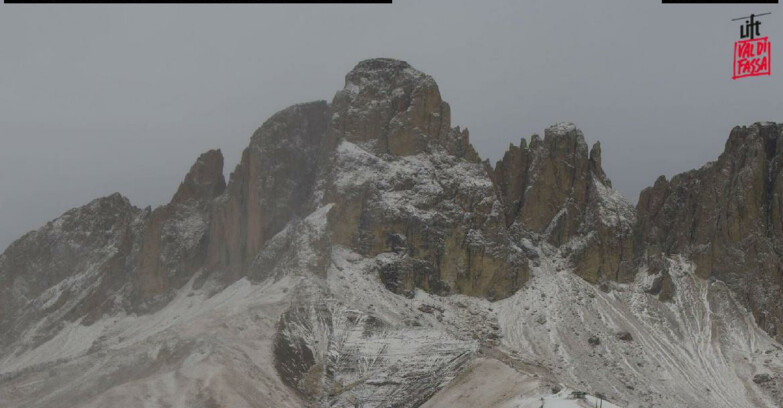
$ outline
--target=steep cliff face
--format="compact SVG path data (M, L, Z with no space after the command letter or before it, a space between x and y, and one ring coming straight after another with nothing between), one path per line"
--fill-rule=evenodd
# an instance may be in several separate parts
M220 150L210 150L200 156L191 168L184 180L180 185L171 202L175 204L184 204L214 199L216 197L222 194L225 189L226 185L223 175L223 166L224 162L222 154Z
M395 156L413 155L427 150L433 142L444 141L450 132L450 110L448 104L442 101L437 84L431 77L414 69L406 62L388 59L375 59L361 62L347 75L344 89L336 95L332 103L333 114L330 132L334 132L334 137L356 144L363 144L373 153L379 154L388 153Z
M117 194L69 212L37 232L30 233L10 247L0 259L0 277L3 293L0 314L8 342L19 337L37 316L53 313L68 322L87 316L85 322L116 311L149 313L165 305L189 280L196 278L196 287L212 279L227 285L244 276L263 280L290 253L298 228L310 228L300 221L317 208L332 205L327 235L319 236L316 254L307 265L307 272L323 276L331 244L355 248L364 255L395 254L377 270L392 291L409 294L416 287L440 294L461 293L494 298L509 296L526 281L527 262L509 239L501 204L484 166L469 143L467 131L450 127L449 105L442 101L435 80L398 60L381 59L364 61L347 75L345 88L337 93L331 105L323 101L296 105L275 114L256 131L226 185L223 175L223 157L218 149L202 154L191 168L169 204L153 209L138 210ZM40 326L32 337L45 340L57 329ZM43 311L20 311L29 303L46 305Z
M632 229L635 222L635 211L612 187L601 166L601 146L597 142L589 152L582 133L571 124L559 124L546 129L543 140L534 134L529 146L523 138L519 148L512 145L495 167L494 178L503 199L507 225L521 237L531 236L535 239L542 239L564 251L575 265L575 272L592 283L609 280L626 282L633 279L632 258Z
M212 202L225 188L222 172L223 158L219 151L210 151L200 156L193 166L170 203L153 210L136 208L118 193L94 201L83 207L71 210L39 230L29 233L11 245L0 258L1 303L0 316L4 328L2 341L21 340L20 347L25 348L48 340L67 322L77 321L89 324L104 315L122 312L146 313L161 307L171 299L173 291L180 288L204 267L211 218Z
M197 273L203 271L210 239L209 232L212 221L212 201L225 191L226 184L223 175L223 156L219 150L209 150L197 159L174 195L170 203L150 211L138 244L140 253L134 260L133 267L128 275L130 282L128 300L132 311L147 312L161 306L171 299L172 291L180 288Z
M381 277L391 291L410 294L415 286L439 294L460 293L492 298L507 297L526 281L527 262L510 240L505 226L501 203L496 195L491 179L469 143L467 132L450 126L449 106L441 100L439 90L433 79L400 61L379 59L362 62L346 77L346 87L335 96L328 136L336 144L323 183L322 202L335 202L333 243L356 249L367 257L389 252L395 254L380 266Z
M290 107L272 116L253 135L249 146L243 153L240 163L231 174L226 192L215 201L213 211L214 222L210 232L207 269L219 273L226 282L231 282L247 274L261 273L250 268L257 254L268 240L281 231L294 218L301 218L311 209L310 198L315 178L316 165L320 146L325 133L329 108L326 102L320 101Z
M639 256L653 257L659 254L683 254L697 263L696 273L703 278L716 278L725 282L754 314L759 325L772 335L783 339L783 226L783 126L771 123L758 123L748 127L737 127L732 130L723 152L718 160L698 169L675 176L669 182L662 176L653 186L642 191L637 207L639 216L638 236Z
M116 306L115 301L124 289L125 277L131 270L139 250L138 244L149 213L134 207L120 194L95 200L83 207L69 211L37 231L30 232L12 244L0 258L0 346L8 346L18 339L17 349L25 349L39 344L59 330L66 321L80 320L88 324ZM29 336L21 337L29 331Z

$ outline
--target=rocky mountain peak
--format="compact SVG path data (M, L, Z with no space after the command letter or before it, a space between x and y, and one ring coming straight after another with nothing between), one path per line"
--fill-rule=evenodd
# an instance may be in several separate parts
M783 203L783 125L765 122L732 129L723 152L717 160L697 169L674 176L670 181L661 176L653 186L642 191L637 206L639 216L637 249L640 259L661 255L684 254L695 262L697 274L702 277L720 279L739 294L762 327L771 335L783 336L783 278Z
M545 138L548 136L552 138L563 137L570 137L573 139L579 139L581 135L581 141L584 142L584 137L581 130L577 129L576 125L571 122L559 122L548 126L545 130Z
M588 156L588 148L583 133L572 123L564 123L566 122L552 125L545 129L543 143L543 148L547 149L551 156L562 156L572 161L586 159Z
M350 92L359 94L366 86L393 90L399 87L415 87L415 82L433 82L431 77L413 68L409 63L399 60L387 58L377 58L361 61L345 76L345 85L344 89Z
M538 237L563 250L576 266L575 271L591 282L606 280L628 280L631 269L631 238L635 214L632 206L613 189L601 166L601 147L597 142L589 152L582 132L572 123L560 123L546 128L543 139L534 134L528 147L523 140L519 148L512 145L495 167L493 178L503 199L506 223L512 230L524 235Z
M599 181L603 183L603 171L600 167L600 145L594 148L595 159L591 161L583 134L573 123L560 123L546 128L543 140L534 134L528 148L522 140L520 149L512 145L501 161L496 164L495 177L504 198L508 224L518 221L523 228L539 233L545 233L552 226L552 222L569 202L577 206L570 216L584 206L593 173L599 175ZM559 243L565 242L558 238Z
M735 126L732 130L726 143L724 151L732 151L737 149L744 142L750 139L754 139L758 138L764 142L767 147L772 148L768 152L769 158L773 157L776 151L775 147L780 137L781 125L774 122L757 122L747 126Z
M429 76L414 69L406 62L390 59L373 59L360 62L347 76L344 89L337 93L332 103L333 114L331 128L337 138L360 144L377 154L388 153L397 156L411 155L430 150L437 145L456 151L467 143L467 134L450 129L450 109L447 103L443 102L436 82Z
M470 144L467 130L450 127L450 107L442 100L436 83L431 77L412 68L405 62L386 59L362 61L347 75L345 88L337 93L331 105L332 115L326 139L336 150L324 174L325 184L322 203L334 203L332 233L333 243L353 248L367 256L395 255L385 257L380 273L387 289L410 296L417 287L436 294L462 293L495 298L506 297L526 280L527 265L521 260L508 239L492 180Z
M70 210L36 231L28 233L10 245L0 257L0 325L0 347L11 342L38 322L33 333L38 336L29 340L25 347L50 336L60 322L40 319L55 311L58 319L68 320L81 319L87 322L100 316L105 311L94 303L111 296L114 288L109 285L110 276L126 274L126 261L130 256L134 241L138 240L137 228L146 216L146 212L132 206L127 198L118 193L93 200L84 206ZM79 292L78 296L68 296L68 292Z
M210 150L200 155L187 174L172 199L172 203L184 203L193 200L210 200L222 194L225 189L226 185L225 179L223 175L223 164L224 160L221 152L218 148L217 150Z
M597 177L602 183L609 187L612 187L611 181L606 175L602 167L601 146L600 141L596 141L593 145L590 151L589 157L590 165L590 169L591 173Z
M212 220L209 233L208 268L220 271L226 281L230 282L254 272L249 268L257 254L268 241L282 230L294 219L304 217L312 208L311 200L320 155L326 155L324 141L328 123L329 105L323 100L291 106L275 114L263 123L251 138L249 146L243 152L240 162L231 174L226 192L214 205L211 214Z
M359 62L333 100L297 104L272 115L254 134L226 185L221 151L212 149L198 157L168 205L140 210L119 194L97 199L20 238L0 258L0 401L9 406L136 406L141 402L170 406L426 406L440 388L485 375L486 360L508 369L493 378L531 376L507 393L516 397L523 388L548 396L555 384L609 392L617 402L677 407L751 406L748 401L767 401L760 406L780 406L781 349L755 325L780 338L783 319L783 126L765 122L734 129L718 161L668 180L663 176L642 193L636 210L612 187L602 167L601 144L589 148L581 131L573 123L559 123L509 149L494 168L479 159L465 130L451 126L449 110L433 78L396 59L374 59Z

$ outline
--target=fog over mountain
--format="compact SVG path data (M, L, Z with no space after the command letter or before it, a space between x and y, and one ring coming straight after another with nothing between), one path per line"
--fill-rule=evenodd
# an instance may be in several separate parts
M607 142L587 143L584 132L571 122L558 122L508 148L493 166L476 151L469 131L459 126L435 79L404 61L388 58L362 60L344 76L332 98L294 104L270 116L254 133L226 180L222 150L211 149L199 154L164 206L140 208L119 192L100 197L67 212L15 241L0 257L0 401L4 407L462 407L583 408L591 406L684 408L779 407L783 404L783 129L783 123L759 122L726 128L722 153L698 169L659 179L642 191L636 207L613 188L612 173L604 168Z
M658 2L611 0L584 2L500 1L490 4L468 1L395 1L393 5L295 5L129 6L29 7L6 5L0 14L0 234L0 248L88 199L121 191L137 207L164 205L197 154L218 147L225 153L226 169L234 169L249 134L272 113L299 101L331 98L334 87L358 60L384 55L408 61L436 78L450 104L455 122L470 129L475 150L495 163L509 146L561 120L576 123L590 142L603 141L604 165L618 191L635 204L640 190L662 174L671 176L714 159L722 151L727 131L735 125L780 119L782 82L778 76L730 81L732 44L739 38L739 26L730 19L754 13L773 12L762 20L761 32L774 42L783 35L779 5L662 5Z

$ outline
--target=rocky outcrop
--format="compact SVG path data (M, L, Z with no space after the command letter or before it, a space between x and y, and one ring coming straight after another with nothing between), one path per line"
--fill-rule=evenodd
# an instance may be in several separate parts
M321 286L302 284L291 295L291 307L281 314L277 324L273 348L275 366L283 382L315 406L346 407L369 406L419 407L443 384L457 376L470 360L476 346L470 338L455 335L440 328L445 309L439 306L430 309L418 299L408 299L389 292L369 273L373 262L363 263L368 269L352 263L361 259L353 251L344 248L335 250L327 282L329 292ZM488 329L489 323L485 315L474 316L465 311L476 323L470 330ZM353 299L343 303L334 299Z
M697 264L696 273L703 278L716 278L725 282L752 311L759 325L772 335L783 338L783 210L783 126L771 123L757 123L748 127L737 127L732 130L723 152L717 160L699 169L674 176L669 182L661 176L653 186L642 191L638 203L639 224L637 228L637 255L642 260L658 254L680 254L693 260Z
M139 255L135 261L133 273L129 274L131 282L130 298L134 310L145 311L156 308L170 299L173 290L180 288L198 272L202 270L206 260L210 226L212 222L212 201L224 192L226 185L223 173L223 156L219 150L210 150L200 156L192 166L169 204L155 209L150 212L141 238Z
M627 281L632 278L632 230L635 217L633 209L612 187L601 166L600 144L596 143L589 153L582 133L571 124L559 124L546 129L543 141L538 135L533 135L529 147L523 138L519 148L512 145L495 167L494 178L503 201L507 225L521 236L534 236L566 251L575 265L575 271L584 278L594 283L605 280Z
M115 307L114 297L123 290L124 276L131 272L144 224L149 217L148 213L132 206L127 199L118 193L92 201L86 206L68 211L57 219L15 241L0 258L0 347L7 345L32 329L22 343L22 347L32 347L46 340L66 321L81 320L86 324L98 318L102 313Z
M398 60L376 59L361 62L346 75L345 86L331 100L294 105L272 116L255 132L227 184L223 177L223 158L219 150L208 151L197 159L169 204L155 209L138 210L116 195L65 214L51 226L79 218L72 230L48 226L17 241L0 259L0 320L18 338L30 318L16 310L33 301L58 309L58 316L87 321L117 310L141 314L157 310L191 280L198 287L208 281L222 287L245 277L258 280L303 272L324 278L334 248L348 248L375 262L375 271L388 290L411 297L418 288L437 295L462 294L497 300L514 294L529 279L529 260L539 257L541 246L552 248L570 262L575 273L591 283L631 282L638 267L646 266L654 281L649 291L666 300L676 290L665 268L655 268L655 256L682 253L696 260L699 275L724 280L744 299L766 331L777 333L781 318L781 228L780 126L766 123L735 130L718 162L667 181L663 178L642 194L637 211L614 190L601 165L601 146L597 143L589 150L582 133L573 124L558 124L510 149L493 169L479 158L470 143L468 131L451 125L450 110L433 78ZM67 289L89 270L91 289L69 297Z
M220 150L200 155L167 205L139 210L117 193L71 211L13 243L0 259L0 399L12 398L11 406L48 406L67 393L66 405L112 406L166 386L159 401L228 406L378 405L419 406L466 369L479 352L515 367L612 392L618 401L644 401L652 406L734 404L772 398L759 406L778 406L779 350L737 302L749 307L760 326L780 339L783 316L783 197L783 126L764 123L734 130L719 161L643 190L636 210L614 190L602 167L600 143L590 148L574 124L558 124L508 150L494 168L479 159L466 130L451 126L450 110L433 79L400 60L376 59L359 62L330 103L323 101L294 105L272 116L255 132L226 184ZM757 381L719 390L760 369ZM744 361L737 369L725 367L724 361ZM581 363L567 368L564 357L575 358ZM652 379L660 389L644 389ZM59 392L78 382L75 392ZM703 390L716 390L704 399Z
M181 204L193 201L206 200L210 200L222 194L225 189L226 185L223 175L223 157L220 150L210 150L199 157L186 176L171 201L172 203Z
M401 61L378 59L361 62L346 77L346 86L334 98L327 139L335 145L324 181L322 202L335 202L333 239L336 244L358 249L363 255L396 254L381 265L379 273L388 288L398 293L410 293L416 287L438 294L460 293L491 298L501 298L510 295L526 281L527 263L508 237L500 201L496 196L490 176L469 143L467 131L451 128L449 105L442 101L435 80Z
M442 100L436 83L432 77L412 68L407 62L391 59L379 58L360 62L346 77L344 89L336 94L331 105L333 113L330 128L330 140L341 140L362 145L373 154L390 154L396 156L413 155L427 151L432 151L435 146L443 147L449 154L478 161L478 156L469 144L467 132L451 128L450 106Z
M483 163L468 141L468 131L450 127L450 111L433 79L399 60L379 59L360 62L346 77L345 88L336 94L331 104L321 101L292 106L270 117L255 133L227 184L223 176L223 157L219 150L210 150L198 158L167 205L139 210L117 194L69 212L42 229L19 240L0 258L0 320L11 342L39 317L38 311L23 311L26 304L44 304L40 313L71 321L89 322L109 312L149 313L159 309L192 279L197 287L210 280L225 286L245 276L257 280L283 273L310 273L324 277L332 245L354 248L366 256L391 255L378 265L378 273L392 291L409 294L416 287L438 294L461 293L492 298L508 297L527 280L527 263L509 237L499 197ZM55 321L32 336L44 340L58 328ZM302 252L303 247L314 248L316 253ZM307 217L315 211L324 218Z
M24 336L23 347L30 347L47 340L67 322L79 321L83 324L89 324L104 315L121 312L142 313L154 311L170 300L175 290L180 288L204 267L213 200L221 193L225 186L222 173L223 159L219 151L215 150L202 154L193 166L170 203L155 209L138 209L118 193L95 200L85 206L67 212L41 229L30 233L15 242L0 258L0 289L3 293L0 302L0 324L4 329L3 339L9 341Z
M329 108L326 102L320 101L290 107L272 116L253 135L249 146L242 154L241 162L231 174L225 193L216 200L213 212L214 221L210 233L210 245L208 251L207 269L219 272L227 283L253 272L249 268L258 252L268 240L281 231L292 219L306 215L312 209L310 199L314 183L318 152L325 133Z

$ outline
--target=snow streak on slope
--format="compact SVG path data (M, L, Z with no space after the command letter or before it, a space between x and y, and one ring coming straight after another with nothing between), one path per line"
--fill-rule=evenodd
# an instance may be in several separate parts
M0 397L3 407L59 407L63 406L102 407L130 406L159 407L229 406L234 407L299 407L303 404L299 397L281 383L273 367L271 345L278 316L288 306L289 288L295 284L293 278L285 278L278 282L256 285L242 279L211 297L206 290L192 290L190 285L182 290L168 306L151 315L106 317L87 327L76 324L65 329L56 337L40 347L19 355L6 356L2 363L3 373L0 382Z
M756 326L751 315L734 300L723 282L698 280L689 263L680 258L668 260L670 273L677 287L673 302L662 302L645 291L650 281L643 270L634 284L626 285L615 284L604 292L580 279L570 271L560 258L543 256L528 285L511 298L499 302L499 320L504 333L503 348L522 360L531 361L550 370L557 379L572 387L594 393L599 392L628 407L778 407L780 403L749 380L759 373L783 373L783 352L778 345Z
M619 408L618 406L591 395L575 395L572 389L558 387L554 389L536 376L518 372L497 360L478 357L461 375L421 407L424 408L466 408L483 407L506 408L590 408L597 406L604 408Z
M283 316L279 329L281 335L275 345L276 360L285 382L309 397L313 404L334 407L373 406L418 406L441 386L455 376L470 359L478 346L476 341L457 337L444 330L442 324L429 324L419 316L425 313L417 309L421 302L398 296L386 290L378 279L376 266L380 259L368 259L342 247L332 249L331 261L326 282L313 281L297 289L292 306Z
M435 217L442 217L446 213L462 209L449 202L456 197L444 198L451 192L480 197L490 204L496 199L491 193L494 187L482 166L460 159L441 150L403 157L376 156L361 146L347 141L342 141L337 147L335 157L338 170L335 185L342 193L357 191L368 185L373 185L379 192L378 203L389 216L411 215L421 220L429 220Z
M496 302L459 295L438 297L416 289L410 298L387 291L377 275L382 266L406 254L384 253L368 258L341 246L323 246L330 205L291 225L270 241L285 239L284 252L270 243L269 257L285 259L275 264L267 280L258 284L242 279L227 287L206 285L198 290L187 284L166 307L151 315L107 315L87 327L78 322L64 327L57 336L35 349L1 356L0 397L4 407L117 406L166 407L325 407L382 406L471 407L589 407L601 393L614 405L604 402L604 407L686 407L690 408L781 407L773 394L777 379L760 385L750 380L760 373L778 379L783 373L783 350L755 325L752 317L731 296L724 283L697 279L689 263L679 258L667 260L667 268L676 287L672 302L662 302L647 292L655 278L642 269L633 284L604 286L603 291L576 276L554 248L528 245L539 254L530 282L512 297ZM325 278L307 271L323 255L329 259ZM280 343L295 356L276 365ZM586 400L568 398L573 390L588 392ZM313 359L300 358L306 349Z

